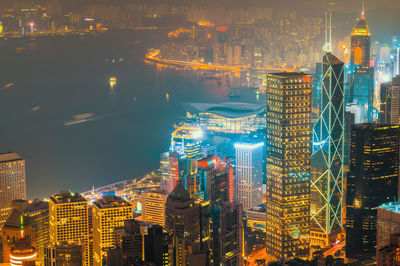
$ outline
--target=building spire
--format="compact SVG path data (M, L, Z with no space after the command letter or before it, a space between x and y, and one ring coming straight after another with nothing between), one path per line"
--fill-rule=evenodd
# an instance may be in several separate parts
M364 20L365 20L365 0L362 0L362 8L361 19Z
M329 15L328 12L325 12L325 40L324 49L323 47L324 52L332 52L332 12L333 6L335 3L330 2L329 5Z

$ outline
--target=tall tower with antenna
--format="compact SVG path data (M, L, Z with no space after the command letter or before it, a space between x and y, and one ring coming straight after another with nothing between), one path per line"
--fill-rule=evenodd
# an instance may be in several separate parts
M361 16L359 20L352 30L351 39L351 66L358 68L370 68L371 50L371 35L368 24L366 23L365 16L365 0L362 0L362 9Z
M319 117L313 128L313 151L311 159L311 189L310 200L311 230L310 239L311 245L317 245L323 247L327 246L341 237L342 228L343 190L344 162L344 63L332 53L332 4L330 4L329 15L326 12L326 39L323 54L322 77L322 81Z
M350 87L350 99L357 104L365 107L365 113L361 116L365 117L364 122L373 122L373 112L374 108L373 104L374 96L374 70L371 63L371 35L368 24L366 22L365 0L362 0L362 6L361 17L355 26L353 27L351 37L351 68L354 74L353 77L352 87Z

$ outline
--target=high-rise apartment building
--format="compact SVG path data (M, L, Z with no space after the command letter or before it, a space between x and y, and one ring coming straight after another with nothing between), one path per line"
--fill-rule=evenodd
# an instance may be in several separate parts
M246 211L262 203L262 199L263 193L262 194L263 176L263 160L264 156L263 152L264 144L262 141L261 143L237 143L234 145L236 153L236 157L235 188L235 201L241 203L244 211Z
M85 198L78 193L68 192L61 192L61 193L54 195L49 198L49 222L50 244L56 246L64 242L77 244L81 246L82 250L82 264L85 266L89 265L90 258L89 253L89 225L88 204Z
M0 156L0 228L1 228L10 214L12 210L12 200L22 199L22 200L26 199L26 187L25 166L25 162L22 157L15 153L2 153Z
M133 218L133 212L132 205L123 199L115 196L108 195L93 203L93 265L103 265L103 260L107 250L108 249L115 247L114 236L114 228L123 227L126 220Z
M399 157L399 125L390 125L362 124L352 126L351 138L350 157L350 169L347 179L346 208L346 256L350 258L365 257L369 257L374 256L376 244L377 209L379 205L392 201L398 198L398 179Z
M157 224L163 227L165 226L165 208L167 197L168 196L166 192L161 190L153 190L144 193L143 197L142 208L142 217L144 222L149 223Z
M342 222L343 194L344 160L345 125L344 100L344 63L328 51L323 55L323 67L319 117L314 126L313 133L313 153L311 159L312 172L311 173L311 192L310 199L311 205L310 209L311 217L311 241L314 245L327 246L336 240L334 236L341 232Z
M284 73L268 74L267 79L267 181L266 187L267 245L267 253L277 258L307 257L309 253L310 229L310 209L311 133L311 76L303 73Z

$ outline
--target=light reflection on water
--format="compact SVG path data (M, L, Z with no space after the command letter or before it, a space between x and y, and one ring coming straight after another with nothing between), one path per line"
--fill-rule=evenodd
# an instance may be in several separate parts
M101 36L49 38L23 41L17 40L0 41L0 85L14 82L13 86L0 91L0 119L2 126L0 132L0 151L14 151L20 154L26 159L27 173L27 190L29 198L38 197L42 198L62 190L85 191L93 185L97 186L115 182L130 177L142 175L159 167L159 154L168 149L170 134L177 119L185 115L179 103L186 102L217 102L228 101L229 88L223 83L219 89L215 80L202 81L192 72L157 66L143 62L146 49L157 45L160 41L154 38L155 32L116 32ZM91 119L65 127L64 122L73 120L76 115L90 113L102 119ZM239 100L255 102L256 98L255 94L243 91ZM117 84L110 89L109 79L113 76L117 77ZM112 63L107 58L123 58ZM21 52L17 52L16 47L27 47Z

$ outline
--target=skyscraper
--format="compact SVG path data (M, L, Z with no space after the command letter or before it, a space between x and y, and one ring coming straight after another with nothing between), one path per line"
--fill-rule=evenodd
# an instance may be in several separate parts
M147 192L143 195L142 213L143 221L147 223L152 223L157 224L163 227L165 226L165 206L168 194L164 191L160 191L155 190Z
M231 165L229 160L224 160L218 157L211 155L198 161L198 172L200 176L200 187L204 194L204 200L209 200L212 204L226 201L233 202L233 169Z
M234 145L236 152L236 157L235 190L235 201L241 203L244 211L246 211L262 203L263 168L263 154L264 142L259 143L237 143Z
M371 50L371 34L369 30L368 24L366 23L365 16L365 12L363 9L361 16L361 18L353 28L351 36L351 64L353 67L366 68L370 68Z
M125 220L124 227L122 228L114 228L114 245L117 250L119 250L121 255L122 265L135 265L135 259L140 261L143 259L144 251L143 242L144 244L144 233L143 222L140 222L133 219ZM107 260L110 258L107 256ZM110 263L106 264L109 265Z
M232 203L228 202L225 202L218 205L220 211L219 215L218 228L219 226L217 241L214 240L213 250L214 256L214 261L215 265L235 265L239 266L243 265L243 259L242 255L243 247L243 213L242 206L236 202ZM217 236L214 234L214 238Z
M202 245L203 238L201 236L201 205L196 203L194 199L193 200L180 182L173 191L169 194L166 206L166 229L171 235L173 239L174 261L174 265L205 265L208 260L208 255L209 251L206 245Z
M184 154L181 155L176 152L166 152L161 154L160 159L161 180L160 185L161 190L166 191L168 194L172 192L178 183L180 178L185 171L185 167L186 157Z
M311 160L312 169L311 180L311 206L310 210L311 214L311 241L320 246L327 246L336 239L329 239L331 234L340 233L342 225L343 189L344 161L345 120L344 111L344 63L335 56L329 52L325 52L323 58L323 71L320 110L320 114L318 120L314 126L313 135L313 154Z
M26 191L25 168L25 162L22 157L15 153L4 153L0 155L0 220L0 228L1 228L10 214L12 210L12 201L19 199L26 199Z
M164 231L162 227L158 225L154 225L149 228L145 237L145 260L153 263L157 266L167 266L172 264L172 254L171 249L172 243L170 235L165 231Z
M305 257L309 255L310 219L310 209L311 133L311 76L301 73L294 72L290 73L284 73L268 74L267 79L267 188L266 194L267 202L266 206L267 226L267 253L278 258Z
M113 196L103 196L103 198L93 203L93 265L103 265L103 257L108 249L114 247L114 228L123 227L126 220L133 218L133 214L132 205L120 197Z
M85 198L78 193L66 192L61 192L61 193L54 195L49 198L49 222L50 242L54 247L63 242L74 243L80 245L82 249L82 258L84 266L89 265L90 258L89 253L89 223L88 204Z
M382 204L392 201L398 198L398 179L399 157L399 126L387 125L361 124L352 126L350 157L350 169L347 179L346 208L346 256L350 258L361 257L372 257L375 253L376 239L377 207Z
M352 81L350 88L350 99L357 104L365 107L365 120L362 122L372 122L373 118L374 82L374 70L371 66L371 34L368 26L365 20L365 11L363 6L361 18L355 26L353 27L351 37L351 68L353 72Z

